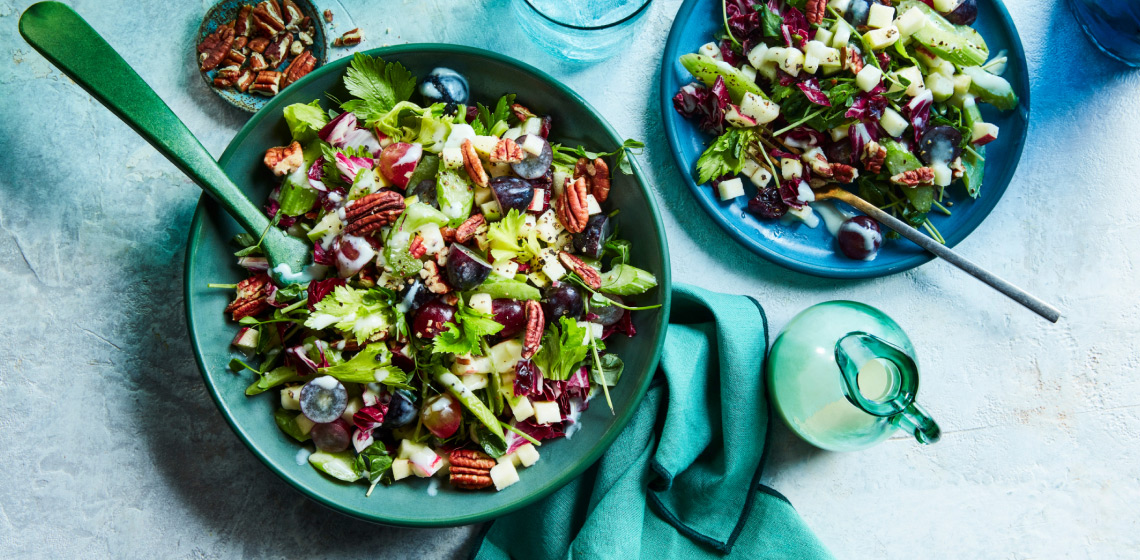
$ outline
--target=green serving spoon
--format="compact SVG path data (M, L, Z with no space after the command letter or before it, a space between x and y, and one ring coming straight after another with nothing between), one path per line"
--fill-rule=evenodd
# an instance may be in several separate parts
M262 238L262 245L275 281L280 284L301 283L309 280L303 270L311 261L311 248L303 241L273 226L264 213L241 192L207 151L173 112L106 41L70 7L58 2L41 2L28 7L19 20L20 33L28 43L131 127L217 201L251 235Z

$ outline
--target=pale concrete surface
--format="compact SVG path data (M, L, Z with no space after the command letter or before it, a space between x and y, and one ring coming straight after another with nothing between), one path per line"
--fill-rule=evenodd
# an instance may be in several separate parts
M886 310L908 330L919 349L924 378L920 398L945 429L944 441L927 448L901 438L857 454L825 454L777 430L766 481L787 495L837 556L851 558L1134 558L1140 548L1140 381L1136 379L1140 312L1135 291L1140 232L1137 149L1140 139L1140 74L1096 54L1060 2L1009 1L1030 58L1033 114L1028 146L1012 185L990 218L959 248L971 258L1060 306L1066 317L1052 326L941 262L893 278L837 283L787 272L734 245L696 205L679 178L662 132L656 93L661 49L679 0L657 0L629 52L587 69L565 69L522 37L506 3L344 0L369 35L364 47L411 41L455 42L499 50L552 72L597 106L622 134L647 140L649 148L641 160L666 215L676 280L761 297L776 331L801 308L827 299L856 299ZM231 434L203 388L186 338L180 285L186 229L200 191L138 137L24 44L16 32L16 19L30 1L0 0L0 284L8 287L0 333L0 557L461 557L474 528L416 532L374 526L323 510L269 474ZM191 65L190 42L206 2L78 0L71 3L120 51L216 155L248 117L210 94Z

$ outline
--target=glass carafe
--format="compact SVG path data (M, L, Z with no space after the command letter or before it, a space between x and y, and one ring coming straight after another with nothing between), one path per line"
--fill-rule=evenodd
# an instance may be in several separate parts
M769 356L766 374L772 403L791 430L810 443L824 449L842 451L863 449L886 439L900 427L910 433L922 444L933 443L939 439L940 431L936 423L915 401L918 385L918 368L912 343L896 322L880 311L868 305L849 301L831 301L810 307L791 320L776 339Z

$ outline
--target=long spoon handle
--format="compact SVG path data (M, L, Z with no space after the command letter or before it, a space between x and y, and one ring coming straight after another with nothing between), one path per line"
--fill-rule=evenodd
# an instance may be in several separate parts
M19 19L19 31L28 43L131 127L176 166L224 206L246 231L256 236L266 230L269 220L239 189L226 175L213 158L181 121L153 90L93 28L68 6L58 2L40 2L29 7Z
M835 188L825 192L827 198L836 198L858 209L921 247L978 279L1049 321L1055 323L1060 319L1061 314L1056 308L1020 288L984 269L951 249L859 197L843 189Z

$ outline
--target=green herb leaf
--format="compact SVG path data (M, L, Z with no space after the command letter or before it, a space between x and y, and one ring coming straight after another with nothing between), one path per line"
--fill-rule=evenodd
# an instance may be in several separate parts
M447 322L447 330L439 333L434 339L433 352L438 353L449 353L457 355L470 354L483 355L482 337L497 333L502 330L503 326L494 320L491 315L480 312L466 305L461 305L455 315L455 322Z
M512 208L502 219L489 225L488 234L488 240L491 254L495 261L512 259L522 262L534 260L541 250L535 229L531 228L528 233L524 233L525 215Z
M274 418L275 422L282 431L299 442L309 441L312 437L308 434L302 433L296 422L297 413L279 407L274 413Z
M318 374L331 376L345 383L381 383L389 386L401 388L408 388L407 382L408 378L407 374L398 368L391 365L391 353L384 342L375 342L366 346L358 353L346 362L318 369Z
M392 304L391 293L376 289L357 289L346 285L338 287L314 306L314 310L305 321L305 326L315 330L323 330L331 325L343 332L352 334L358 343L362 343L376 333L396 326L397 313Z
M590 378L592 382L599 384L603 384L609 387L615 386L619 381L624 368L624 363L616 354L608 353L600 357L601 367L600 372L596 364L591 364L590 373Z
M298 381L302 379L292 367L283 366L272 370L261 376L258 381L249 386L246 390L246 395L251 396L262 393L272 388L287 382Z
M370 125L384 117L401 103L410 99L416 88L416 78L403 66L397 62L387 63L383 59L356 52L344 79L344 84L349 93L359 99L359 103L347 102L342 107L355 113Z
M319 131L328 123L329 119L321 108L319 100L315 100L308 104L297 103L287 106L283 111L286 123L294 140L302 143L306 143L315 139Z
M389 485L392 481L390 470L393 460L382 443L375 442L359 452L354 462L354 468L360 475L368 480L371 486L365 496L369 497L376 485L382 481Z
M634 295L643 293L657 285L656 278L652 273L627 264L620 264L601 276L601 292L622 296Z
M628 263L629 261L632 245L629 241L621 239L610 239L605 242L603 249L606 255L612 255L611 266Z
M554 153L554 162L563 167L573 167L579 158L593 159L616 156L615 167L624 174L632 174L632 167L628 159L627 154L639 155L645 147L643 142L627 138L618 149L611 152L598 153L587 150L580 145L576 147L563 146L558 144L552 144L552 149Z
M566 317L560 317L558 329L547 329L543 337L540 349L534 358L535 363L542 368L545 377L554 380L566 380L587 356L590 348L587 342L589 334L585 327L580 326L577 321Z
M700 157L697 162L698 182L703 184L723 175L734 175L740 173L743 167L746 156L746 147L754 138L755 132L743 129L730 128L710 145Z
M753 6L756 11L760 14L761 28L764 37L769 37L778 38L783 37L780 28L783 21L782 17L770 10L766 3L764 4L758 4Z

